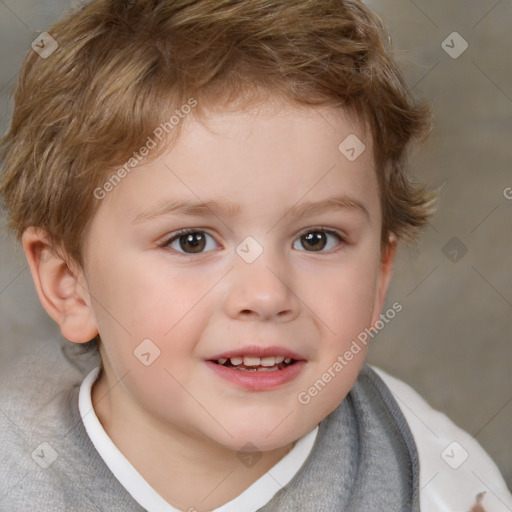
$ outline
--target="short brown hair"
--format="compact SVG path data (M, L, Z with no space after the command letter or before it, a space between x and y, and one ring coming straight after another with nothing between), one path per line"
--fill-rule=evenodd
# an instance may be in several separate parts
M416 229L426 222L433 200L424 187L413 184L407 170L407 150L411 142L427 135L431 123L429 106L414 103L391 55L388 38L380 18L360 2L349 0L142 0L123 1L93 0L74 13L68 14L48 31L59 47L45 59L32 50L24 62L15 94L15 105L10 130L2 142L3 178L0 190L9 214L10 226L20 235L28 226L39 226L78 263L82 263L83 234L100 202L93 193L117 167L128 161L160 124L193 99L197 115L210 104L245 104L264 93L306 105L328 105L343 107L358 116L371 131L372 144L380 188L383 217L382 240L385 245L391 232L400 238L413 239ZM169 135L179 134L179 125Z

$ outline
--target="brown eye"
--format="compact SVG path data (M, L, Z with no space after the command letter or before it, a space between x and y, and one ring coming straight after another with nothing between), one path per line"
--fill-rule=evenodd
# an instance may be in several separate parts
M312 232L314 233L309 233L301 238L301 243L304 248L308 250L316 251L320 251L325 247L327 242L326 239L326 234L322 232Z
M179 234L178 234L169 240L165 245L177 251L188 254L195 254L205 252L213 249L217 247L217 245L211 236L204 232L200 231L191 231Z
M338 245L343 241L342 237L335 232L323 230L317 230L308 232L300 237L294 244L294 248L300 250L300 248L296 247L296 243L300 241L300 245L305 251L315 252L324 251L324 249L330 250Z

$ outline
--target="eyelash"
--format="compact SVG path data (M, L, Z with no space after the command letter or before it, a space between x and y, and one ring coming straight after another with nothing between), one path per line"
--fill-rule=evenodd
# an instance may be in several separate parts
M168 249L171 243L180 238L189 234L199 233L203 233L207 235L213 239L214 237L208 233L206 231L194 228L187 228L189 229L184 229L177 232L161 244L161 248ZM198 253L188 253L175 250L171 249L181 256L187 257L188 256L192 256L195 254L205 254L205 252ZM211 251L206 251L207 252Z
M293 241L299 241L304 236L311 233L317 233L319 232L336 237L338 240L337 248L326 251L322 250L318 251L308 251L303 248L303 252L312 252L327 253L338 252L340 249L340 245L347 243L346 237L338 232L328 228L320 227L314 227L306 230L299 234L297 238ZM208 233L206 231L194 228L189 228L178 231L159 245L161 248L168 249L171 243L189 234L199 233L208 235L210 238L214 239L214 237ZM178 254L185 257L194 255L195 254L205 254L212 251L206 251L198 253L189 253L171 249Z
M337 238L337 243L335 247L327 250L313 251L308 251L303 248L300 252L319 253L325 253L329 254L336 253L341 250L341 246L347 243L346 237L340 233L334 230L328 228L322 227L313 227L301 232L298 236L294 241L294 244L307 234L316 233L323 233ZM328 245L328 242L325 244Z

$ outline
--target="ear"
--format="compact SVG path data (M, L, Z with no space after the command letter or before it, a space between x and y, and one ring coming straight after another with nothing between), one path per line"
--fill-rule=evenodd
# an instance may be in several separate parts
M390 235L388 243L381 251L381 257L376 294L373 312L372 325L379 320L392 276L397 246L397 240L394 235Z
M75 343L82 343L92 340L98 333L95 320L90 303L90 298L86 285L86 281L82 270L79 266L68 263L54 245L45 231L39 228L28 227L22 235L22 244L39 298L45 310L58 324L64 337L68 340Z

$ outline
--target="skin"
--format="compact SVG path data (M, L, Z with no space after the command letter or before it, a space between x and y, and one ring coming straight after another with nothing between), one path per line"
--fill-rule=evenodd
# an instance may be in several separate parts
M348 348L359 333L379 319L392 270L396 241L381 251L380 241L382 217L370 142L357 122L343 111L328 107L307 108L273 101L249 111L210 110L208 120L186 119L180 139L159 158L137 167L103 200L86 234L83 269L60 257L42 230L30 228L23 234L23 243L41 301L69 341L81 343L100 333L104 370L91 393L95 410L107 433L139 472L165 499L179 509L211 510L233 499L289 452L297 440L309 432L341 403L356 379L365 357L365 348L306 406L297 400ZM250 344L285 347L298 353L307 361L295 380L268 391L249 391L220 378L205 362L212 356ZM162 205L178 200L199 203L210 201L232 205L232 212L207 209L200 215L161 213ZM291 209L335 197L348 198L359 207L328 208L321 212L299 215ZM203 253L187 253L176 234L185 227L207 234ZM365 142L366 150L351 163L337 147L352 132ZM246 263L235 250L248 235L254 238L264 251L253 263ZM133 355L144 338L157 345L161 355L147 367ZM250 441L263 456L251 469L243 466L236 453ZM322 232L313 251L303 235L320 232L322 228L338 233L340 237Z

